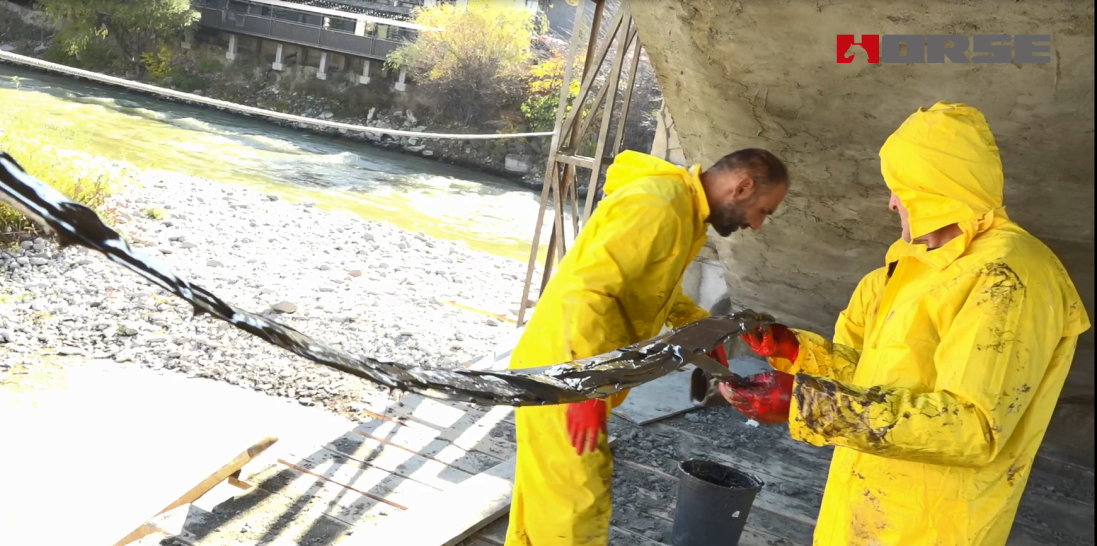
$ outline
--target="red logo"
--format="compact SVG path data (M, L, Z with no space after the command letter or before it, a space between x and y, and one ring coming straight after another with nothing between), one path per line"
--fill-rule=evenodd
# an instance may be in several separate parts
M880 35L862 35L860 43L855 41L855 35L851 34L841 34L837 36L837 63L852 63L855 57L853 54L846 56L850 48L855 45L861 46L868 54L868 63L880 63Z

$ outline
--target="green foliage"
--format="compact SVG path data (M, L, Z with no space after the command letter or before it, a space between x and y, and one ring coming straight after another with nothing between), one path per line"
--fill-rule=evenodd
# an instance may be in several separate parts
M144 215L147 219L154 220L163 220L165 212L163 209L157 208L149 208L144 211Z
M12 155L28 173L73 199L93 209L100 210L114 189L130 176L129 172L110 165L106 161L92 156L85 151L91 149L86 135L81 135L71 129L60 129L36 123L33 114L14 113L11 122L4 122L5 130L0 135L0 148ZM4 204L0 204L0 233L17 232L37 229L22 214Z
M489 0L469 0L467 9L446 3L415 10L415 23L440 31L422 30L416 40L405 45L389 55L388 66L392 69L404 67L420 87L437 95L446 110L444 114L465 122L482 121L502 107L520 102L523 98L527 69L532 58L531 39L542 28L543 20L531 16L530 12L511 4Z
M56 38L61 45L63 54L79 58L94 44L108 43L117 48L123 60L133 68L140 70L144 69L142 54L156 51L156 46L167 41L178 39L195 24L200 15L191 9L189 0L40 0L43 9L60 30Z
M551 131L555 126L557 112L566 69L566 62L564 54L555 50L550 58L531 67L528 74L528 97L519 108L533 131ZM571 103L578 94L581 84L578 76L581 74L583 60L578 57L573 65L573 78L569 85L566 112L572 108Z
M157 52L145 52L141 54L141 58L149 76L154 79L157 83L161 83L175 73L174 60L174 55L170 49L165 45L161 44Z

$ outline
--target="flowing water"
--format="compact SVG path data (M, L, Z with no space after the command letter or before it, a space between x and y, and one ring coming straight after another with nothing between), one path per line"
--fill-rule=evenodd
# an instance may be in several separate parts
M240 118L165 103L112 90L0 67L0 130L43 132L65 130L92 137L81 141L91 153L116 160L253 187L330 207L349 210L368 218L388 220L401 227L468 242L471 247L520 258L526 249L536 202L533 194L472 172L285 130ZM650 341L558 366L520 370L486 371L433 369L375 360L344 352L263 316L235 308L208 291L181 278L150 256L138 254L94 213L23 172L7 154L0 155L0 198L53 229L61 243L89 248L192 304L196 314L205 313L302 357L385 386L438 398L463 400L488 405L531 405L569 403L606 396L651 381L696 359L736 335L773 320L748 311L736 316L708 318Z
M292 201L309 201L327 210L344 210L367 219L387 221L402 229L466 243L470 248L514 259L528 260L540 195L504 179L434 161L375 148L363 143L316 135L233 114L164 101L110 87L0 64L0 131L8 130L18 115L21 129L68 129L80 135L89 152L112 160L259 189ZM540 253L543 258L549 225L545 226Z

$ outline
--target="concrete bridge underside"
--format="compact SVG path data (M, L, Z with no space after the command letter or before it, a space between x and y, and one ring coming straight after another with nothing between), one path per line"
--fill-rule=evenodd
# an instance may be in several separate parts
M912 111L940 100L966 102L985 112L1000 145L1007 178L1007 207L1012 217L1058 252L1082 293L1092 318L1094 285L1094 1L1005 2L994 0L849 1L833 0L632 0L630 5L639 26L640 36L653 62L686 159L707 166L727 152L744 147L764 147L781 155L791 168L795 186L782 210L760 231L737 234L726 240L713 235L735 305L770 311L792 325L828 333L861 276L882 264L886 247L900 235L897 217L887 210L888 192L879 171L878 150L886 138ZM870 64L860 48L853 64L836 64L836 34L1052 34L1050 64ZM1094 468L1094 334L1086 333L1043 451L1049 458Z

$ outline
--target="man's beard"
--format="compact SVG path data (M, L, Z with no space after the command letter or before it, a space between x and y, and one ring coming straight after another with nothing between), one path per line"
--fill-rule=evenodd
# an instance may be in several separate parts
M748 226L743 211L750 204L749 202L737 207L736 204L729 204L718 210L716 215L711 223L716 232L722 237L726 237L739 230Z

